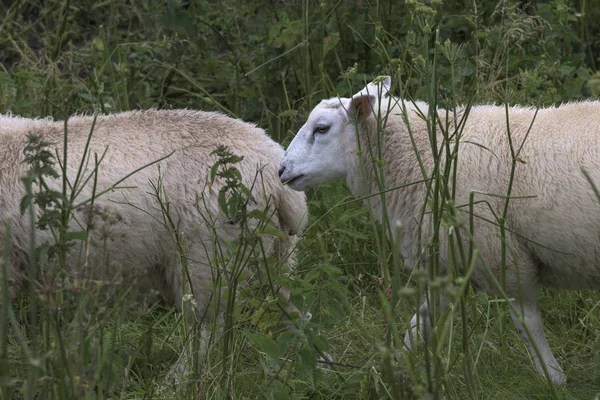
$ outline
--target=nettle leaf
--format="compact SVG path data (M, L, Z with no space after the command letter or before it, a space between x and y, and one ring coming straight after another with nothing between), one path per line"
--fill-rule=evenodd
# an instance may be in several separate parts
M575 69L575 68L569 65L563 65L560 69L561 76L563 77L572 75Z
M290 343L291 342L296 339L296 333L289 331L287 331L280 334L277 341L278 349L278 356L280 356L286 353L289 347Z
M250 189L243 185L238 189L240 189L243 195L248 199L253 199L252 193Z
M323 56L336 47L340 40L340 36L339 32L333 32L323 39Z
M242 180L242 175L240 171L237 168L233 167L229 170L231 171L232 178L236 180L241 182ZM232 162L237 162L241 161L241 159L238 161L234 161Z
M324 271L329 275L342 275L342 271L340 268L327 263L323 265L323 271Z
M584 81L588 81L592 76L589 68L583 67L579 67L577 70L577 75L580 79Z
M65 240L67 241L76 240L83 241L87 240L88 235L87 232L83 231L67 231L65 235Z
M317 348L322 351L327 351L331 348L328 342L323 336L319 335L315 335L311 338L312 340L312 344Z
M210 172L210 180L211 184L214 183L215 179L217 175L220 164L221 163L217 162L211 167Z
M256 209L251 211L247 214L249 218L253 219L257 219L270 225L273 225L273 221L268 216L265 211Z
M228 213L227 215L230 219L237 220L236 216L237 218L240 203L241 199L237 196L231 196L228 202Z
M43 208L48 207L54 204L58 204L58 200L63 198L62 193L54 190L47 190L40 192L36 193L34 197L34 203L38 205Z
M300 364L304 370L311 371L315 371L317 363L317 359L314 353L308 347L304 347L297 352L300 358Z
M61 219L62 215L60 211L56 209L46 209L43 214L39 216L37 223L38 229L44 230L48 228L48 227L53 228L59 228L61 225Z
M286 236L281 230L276 227L272 225L266 225L262 230L261 234L270 235L270 236L274 236L283 240L285 240Z
M279 48L283 46L290 47L298 43L298 41L302 34L302 20L294 20L290 21L286 12L282 13L280 22L272 25L269 31L269 40L272 46Z
M226 215L228 215L228 209L227 204L226 193L224 190L220 190L218 194L218 199L219 209Z
M20 212L23 216L28 207L30 207L32 203L32 199L33 197L32 193L26 193L21 200L20 205Z
M319 269L315 268L311 268L305 275L304 277L304 281L311 283L319 278L320 274L320 273Z
M277 345L273 339L267 336L256 333L247 333L248 338L259 348L259 350L263 352L273 359L277 359L279 356Z
M283 111L278 114L278 118L296 118L298 115L298 111L292 109L288 109Z
M272 398L275 400L288 400L292 399L288 393L281 390L273 390L272 393Z
M233 153L229 159L228 158L228 163L235 164L241 162L244 158L244 156L233 155ZM237 172L237 169L236 170ZM241 178L241 175L240 176Z

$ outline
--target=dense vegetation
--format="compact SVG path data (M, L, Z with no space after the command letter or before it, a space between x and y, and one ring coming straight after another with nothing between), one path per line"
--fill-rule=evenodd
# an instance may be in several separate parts
M176 108L215 110L256 123L282 144L287 145L314 105L323 98L353 94L378 75L392 75L394 93L447 106L472 103L504 103L540 106L600 96L600 9L593 0L347 0L327 1L41 0L1 0L0 9L0 113L61 119L76 113L110 113L133 109ZM600 396L600 296L596 293L546 291L541 301L549 342L570 380L566 387L553 389L535 370L522 341L513 328L503 300L461 290L463 303L440 317L438 345L409 356L401 350L401 338L419 298L416 287L425 285L423 277L398 268L382 230L338 182L309 192L311 224L299 249L299 263L294 281L287 281L296 303L314 317L297 332L284 334L275 297L259 302L251 295L239 295L229 349L217 342L203 366L190 380L173 386L165 376L186 344L186 323L168 306L145 312L131 305L115 286L97 288L87 293L58 289L49 295L63 300L60 319L48 302L39 302L40 329L32 329L30 309L36 290L23 295L0 313L0 399L195 398L202 392L207 398L373 398L486 398L591 398ZM401 301L391 315L388 278L394 276ZM436 290L457 289L444 279L435 281ZM261 283L255 282L248 290L262 295ZM332 362L317 362L328 353Z

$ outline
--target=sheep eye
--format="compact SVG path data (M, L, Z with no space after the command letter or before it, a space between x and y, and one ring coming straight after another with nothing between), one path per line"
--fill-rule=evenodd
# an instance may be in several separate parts
M314 133L317 134L323 134L327 133L330 128L329 126L319 125L314 129Z

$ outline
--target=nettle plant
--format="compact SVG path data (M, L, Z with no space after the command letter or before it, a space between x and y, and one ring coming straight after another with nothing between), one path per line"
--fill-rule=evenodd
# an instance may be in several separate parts
M240 355L250 342L261 355L260 359L266 379L271 382L270 390L281 393L292 390L285 383L290 370L309 375L315 380L317 372L317 359L329 349L329 345L307 318L302 318L296 305L305 311L306 305L302 295L315 289L303 279L301 291L299 285L288 277L290 254L273 254L267 249L263 240L265 235L285 239L285 235L273 223L274 215L268 204L265 210L253 208L254 201L252 191L253 186L264 184L259 170L247 186L237 165L244 158L233 153L225 146L220 146L212 154L218 158L210 170L209 184L214 184L218 179L221 184L217 195L219 212L227 218L227 224L238 233L228 242L217 236L217 216L207 212L208 208L204 198L197 198L196 208L213 234L212 280L214 294L210 306L216 319L199 321L205 327L204 338L195 348L200 350L203 365L198 365L196 358L188 361L198 366L203 380L216 379L220 384L210 385L209 391L226 395L233 389ZM284 285L290 293L286 296L279 291ZM178 247L184 252L187 245L183 244ZM168 213L168 206L163 209ZM290 300L295 304L290 307Z

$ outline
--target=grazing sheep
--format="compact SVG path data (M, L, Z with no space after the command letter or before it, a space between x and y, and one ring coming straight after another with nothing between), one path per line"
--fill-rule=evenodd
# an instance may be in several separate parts
M510 200L505 226L507 247L505 292L519 301L511 312L514 323L528 344L538 370L543 374L543 363L555 385L565 384L567 378L549 348L536 302L541 286L569 289L600 289L600 204L582 170L588 171L592 182L600 183L600 101L588 101L539 110L517 107L508 108L510 132L515 152L524 140L514 176L511 196L536 196ZM402 255L408 268L414 267L425 250L431 234L431 213L424 214L419 238L419 224L427 194L423 175L418 162L418 152L427 174L431 174L434 163L426 123L417 110L428 115L428 104L420 102L411 103L385 96L391 83L389 77L381 84L370 84L351 98L335 98L322 101L313 111L288 148L280 164L280 180L296 190L301 190L343 177L354 196L366 196L379 193L375 166L372 161L381 152L383 160L383 177L385 189L398 188L384 193L389 221L399 221L403 227ZM506 199L512 162L505 107L487 105L472 107L461 134L458 156L455 205L468 205L470 192L476 191L474 210L474 230L475 244L498 281L501 280L501 252L500 229L494 222L501 215ZM499 293L487 269L479 261L472 275L472 282L476 288L489 293ZM382 219L382 200L379 194L365 200L376 217ZM447 261L447 234L442 228L439 253L443 270ZM417 332L415 316L404 341L409 348ZM420 308L421 334L428 321L428 311L426 303ZM377 113L383 130L381 144L377 139ZM440 125L446 127L445 112L439 110ZM462 207L462 220L468 223L468 207ZM538 346L541 361L535 353L534 343ZM438 147L444 138L438 130ZM531 340L522 324L523 320L531 334ZM359 150L366 156L360 162ZM407 124L414 138L413 146ZM406 120L402 111L406 106Z
M307 209L304 194L295 192L279 183L276 163L284 153L281 146L268 138L264 131L250 124L216 113L184 110L166 111L151 110L131 112L97 117L86 157L85 149L95 118L87 116L74 116L68 120L67 176L71 184L75 182L82 159L85 170L80 179L83 184L74 204L84 203L73 211L72 230L80 231L89 229L90 250L83 260L74 260L92 275L106 268L104 255L108 255L109 274L116 275L125 270L140 278L139 289L145 294L156 288L168 300L182 307L184 282L182 278L181 251L175 243L173 228L182 239L199 321L203 318L212 293L211 284L216 267L224 265L220 252L239 235L240 227L221 212L218 205L218 195L225 182L219 177L211 184L210 171L217 158L212 152L220 145L226 145L232 153L245 158L236 165L242 175L242 181L253 193L248 209L264 210L286 239L263 235L262 239L265 249L280 256L282 261L293 265L292 254L296 236L304 228ZM10 263L7 267L10 297L14 297L24 285L26 278L29 231L29 217L20 213L19 205L26 191L20 177L29 166L23 163L27 134L32 133L51 143L52 153L62 158L64 123L45 119L29 119L11 116L0 116L0 246L3 250L10 239ZM62 191L62 178L45 178L51 190ZM37 244L52 240L48 230L37 230ZM12 234L7 238L4 222L11 220ZM109 188L108 192L95 199L93 203L84 201ZM94 153L100 161L96 177L94 173ZM72 257L82 257L76 245ZM257 220L250 219L251 227L257 227ZM161 201L171 221L167 222ZM116 189L112 186L125 176ZM158 164L151 164L164 157Z

